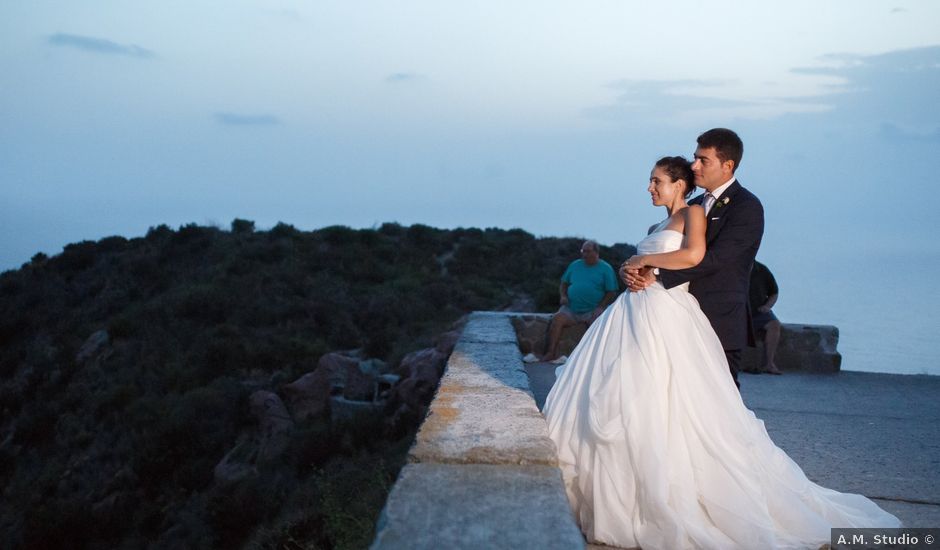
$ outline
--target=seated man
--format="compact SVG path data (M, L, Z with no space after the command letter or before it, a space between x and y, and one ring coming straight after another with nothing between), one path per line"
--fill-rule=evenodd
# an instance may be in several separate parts
M559 358L557 348L563 331L566 327L579 323L591 324L615 298L619 288L613 268L605 261L600 259L598 244L592 240L586 240L580 250L582 258L571 263L563 274L559 288L560 298L560 309L553 315L550 325L546 354L542 356L541 361L563 362L565 358Z
M762 339L764 343L764 354L761 367L759 371L776 375L783 374L775 364L774 357L780 340L781 324L771 309L777 301L779 291L777 283L773 275L765 265L755 260L750 277L749 301L752 312L752 320L755 336L758 340Z

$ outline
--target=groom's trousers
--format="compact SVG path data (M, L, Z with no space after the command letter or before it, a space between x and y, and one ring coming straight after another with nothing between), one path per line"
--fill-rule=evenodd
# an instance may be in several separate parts
M738 373L742 355L742 349L737 349L735 350L724 350L729 366L730 373L737 388L740 390L740 384L738 380Z

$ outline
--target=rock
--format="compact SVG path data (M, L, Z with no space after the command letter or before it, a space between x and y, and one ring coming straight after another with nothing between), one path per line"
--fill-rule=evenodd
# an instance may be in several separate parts
M295 424L279 396L273 392L260 390L253 393L249 399L251 410L259 424L260 431L257 461L260 463L273 461L280 457L286 449L290 441L290 434Z
M378 376L386 372L388 368L384 361L376 359L366 359L362 357L361 350L356 350L331 352L322 356L318 363L317 371L323 370L327 371L332 387L336 388L343 387L343 397L350 400L369 401L375 398Z
M377 377L388 372L388 366L386 362L375 358L370 358L359 361L359 369L364 373Z
M407 354L402 360L398 370L404 378L420 378L431 380L436 384L438 380L443 373L448 354L443 353L436 348L427 348Z
M277 394L269 391L260 390L253 393L249 398L249 405L252 413L258 422L258 434L243 434L235 447L224 456L214 469L214 480L221 485L231 485L259 475L258 466L275 461L283 455L290 443L294 424L286 407Z
M347 364L346 369L346 375L343 392L343 398L356 401L373 401L376 396L377 388L377 376L370 373L363 372L359 365L359 361L354 364Z
M316 370L324 370L329 373L329 378L332 385L337 387L341 387L345 385L348 370L350 366L358 366L361 360L361 353L357 350L347 351L331 352L322 356L318 362Z
M519 348L522 354L534 353L538 355L544 354L547 343L548 330L552 314L522 314L512 316L511 321L516 333ZM559 344L558 351L560 355L570 355L571 351L575 348L586 331L587 325L582 322L564 329Z
M387 422L390 430L397 433L423 419L427 412L427 407L433 397L444 369L448 355L441 352L436 348L427 348L410 353L403 358L398 370L403 378L389 390L385 409L388 417Z
M378 377L378 395L380 399L385 399L388 397L388 393L401 379L400 375L392 374L383 374Z
M109 344L110 338L107 330L100 330L93 333L84 343L77 354L75 359L77 363L82 363L94 356L103 348Z
M523 293L513 295L511 303L503 308L502 311L521 312L527 312L536 310L535 300L530 295Z
M417 425L426 417L428 406L434 395L437 384L431 384L428 380L413 378L406 378L393 387L389 392L385 408L387 430L392 434L398 436Z
M376 416L381 416L384 408L383 404L370 401L356 400L350 400L340 396L334 396L330 398L331 402L331 420L333 423L342 422L350 422Z
M282 387L290 411L295 421L303 421L324 415L330 410L330 397L334 390L342 388L342 394L345 399L357 401L373 401L380 387L383 374L388 368L385 362L377 359L363 359L358 349L353 351L331 352L321 357L314 372L305 375L293 382Z
M438 336L435 347L437 350L445 355L450 355L456 343L459 339L462 332L462 327L461 329L448 331Z
M246 443L242 442L237 445L230 451L223 458L214 468L214 478L217 483L224 485L229 485L256 476L258 472L256 467L245 460L243 456L246 451Z
M400 382L391 390L388 403L390 409L395 411L403 405L415 411L425 411L428 404L432 399L437 386L437 383L427 379L417 378L406 378Z
M314 372L306 374L292 383L282 386L281 390L284 394L293 419L297 422L302 422L328 414L329 408L329 399L332 387L331 374L329 368L322 368L318 367Z

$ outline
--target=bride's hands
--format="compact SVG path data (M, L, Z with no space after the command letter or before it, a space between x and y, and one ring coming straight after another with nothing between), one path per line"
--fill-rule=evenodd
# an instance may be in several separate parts
M634 256L622 265L619 272L621 279L632 293L643 290L651 285L657 279L653 272L653 268L649 266L639 268L633 267L628 263L632 261L636 264L638 256Z
M629 270L626 281L628 288L631 292L637 292L646 289L656 281L656 277L653 273L653 267L648 266L638 270Z

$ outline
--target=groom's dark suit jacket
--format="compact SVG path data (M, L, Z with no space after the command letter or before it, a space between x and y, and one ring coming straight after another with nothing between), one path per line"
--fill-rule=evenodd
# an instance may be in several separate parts
M736 350L755 344L748 301L749 280L751 268L762 238L764 226L763 208L758 198L735 180L715 203L707 214L706 253L701 263L694 267L681 270L660 270L659 278L667 289L690 281L689 291L698 301L702 309L714 328L725 350ZM690 204L701 204L704 194L691 199Z

